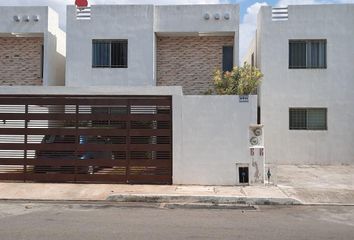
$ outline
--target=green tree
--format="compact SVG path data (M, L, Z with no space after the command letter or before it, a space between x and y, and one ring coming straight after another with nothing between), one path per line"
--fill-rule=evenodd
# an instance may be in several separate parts
M245 63L242 67L235 66L231 71L223 72L219 69L214 71L213 82L214 88L207 91L206 94L229 95L246 95L255 94L260 83L261 79L263 75L260 70L255 67L253 67L249 64Z

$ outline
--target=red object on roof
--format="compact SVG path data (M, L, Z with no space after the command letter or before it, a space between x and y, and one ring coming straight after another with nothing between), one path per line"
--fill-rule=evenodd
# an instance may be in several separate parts
M88 5L88 1L86 0L75 0L75 5L78 7L87 7Z

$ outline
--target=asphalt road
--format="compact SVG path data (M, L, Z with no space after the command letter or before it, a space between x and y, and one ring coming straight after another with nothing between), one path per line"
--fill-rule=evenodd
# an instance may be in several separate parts
M226 239L241 240L260 239L264 240L307 239L316 240L337 239L354 239L354 207L306 207L300 206L294 207L260 207L255 210L233 210L227 209L223 210L207 209L167 209L157 205L141 205L121 204L107 205L103 204L41 203L9 202L0 202L0 240L19 240L23 239L34 240L54 240L63 239L67 240L114 239L152 239L156 240L163 239Z

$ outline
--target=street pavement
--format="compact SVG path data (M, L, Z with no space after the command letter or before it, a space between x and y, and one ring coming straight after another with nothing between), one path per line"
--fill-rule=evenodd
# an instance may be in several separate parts
M255 239L270 240L280 239L313 240L325 240L329 239L344 240L352 240L354 235L354 206L261 206L254 209L245 210L175 209L168 209L159 204L129 203L102 203L92 204L85 202L80 203L50 202L51 203L0 201L0 240L62 240L89 240L122 239L126 240L137 239L171 240L178 239L234 239L251 240Z

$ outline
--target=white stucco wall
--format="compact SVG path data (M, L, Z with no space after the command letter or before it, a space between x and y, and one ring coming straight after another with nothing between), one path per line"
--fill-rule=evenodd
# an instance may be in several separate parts
M48 18L47 35L45 39L47 51L45 49L44 65L45 65L44 69L48 69L47 77L44 72L44 85L49 86L65 86L65 73L66 51L66 33L59 28L59 18L58 14L52 9L48 7Z
M245 56L242 56L241 64L242 66L245 62L251 64L252 60L252 54L254 57L254 61L256 61L256 35L255 33L254 37L251 42L248 49L247 54L246 52ZM256 65L256 62L253 63Z
M180 117L174 117L174 121L181 119L180 126L176 126L176 122L174 122L174 127L179 128L181 132L178 133L182 140L181 146L178 146L178 150L175 149L176 144L174 141L174 152L177 150L181 157L177 159L174 155L173 168L173 184L180 184L228 185L233 185L237 184L236 167L236 163L250 163L248 140L249 125L256 123L256 116L257 96L250 96L249 103L240 103L238 96L183 96L180 98L182 111L179 111Z
M261 117L265 130L266 161L271 164L329 164L354 163L354 148L352 143L354 136L354 77L353 73L354 59L354 30L353 26L354 20L354 4L337 5L289 6L289 21L272 21L271 7L262 7L258 19L257 60L264 75L260 97ZM327 39L327 69L288 69L289 39ZM289 130L289 107L319 107L328 109L328 130L322 131L298 130Z
M155 85L153 78L153 5L93 5L91 8L91 20L76 20L76 8L73 6L67 6L67 51L66 74L66 86L97 86L101 85L124 86L151 86ZM128 68L92 68L92 39L128 39Z
M193 32L200 33L213 33L224 32L233 33L238 31L239 26L239 5L235 4L204 4L202 5L165 5L155 6L155 32L168 33L189 33ZM209 20L204 19L204 14L209 14L210 18ZM217 20L213 16L218 13L221 19ZM229 14L229 19L224 18L225 14Z
M57 86L64 85L65 61L65 33L59 29L58 20L58 15L55 11L48 7L28 6L24 7L2 6L0 8L0 36L11 36L11 33L18 33L24 36L28 35L28 37L33 36L42 36L44 40L44 58L43 81L43 86ZM28 22L21 21L19 22L14 21L14 16L19 16L22 18L29 15L30 21ZM37 22L33 21L33 16L39 16L39 21Z

